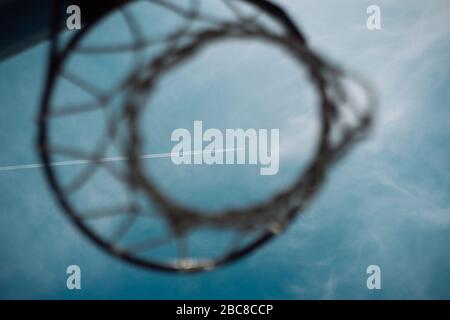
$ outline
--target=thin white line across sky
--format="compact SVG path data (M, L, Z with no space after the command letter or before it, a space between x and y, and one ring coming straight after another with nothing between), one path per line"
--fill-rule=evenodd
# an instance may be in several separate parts
M95 162L101 163L126 161L129 158L125 156L117 156L115 157L107 157L94 160L92 159L84 159L63 161L53 162L49 164L53 167L60 166L85 165ZM45 166L43 163L36 163L34 164L15 165L9 166L0 166L0 172L8 171L12 171L32 169L41 168ZM192 155L214 153L224 153L238 151L243 150L243 148L230 148L226 149L220 149L208 151L188 151L182 153L185 155ZM139 159L145 159L166 158L174 156L180 156L179 152L174 153L166 153L144 154L139 156Z

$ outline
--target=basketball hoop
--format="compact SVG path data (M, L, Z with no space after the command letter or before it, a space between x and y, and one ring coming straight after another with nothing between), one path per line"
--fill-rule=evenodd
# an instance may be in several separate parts
M183 272L194 272L210 270L243 257L283 231L304 210L320 189L332 165L348 151L351 146L365 136L372 123L374 102L369 86L361 79L344 71L324 59L310 48L303 33L280 7L266 0L214 0L223 2L232 14L232 18L215 17L202 12L202 0L192 0L189 7L184 7L173 2L160 0L148 0L148 5L161 7L171 14L178 16L187 23L164 38L150 39L145 38L128 7L136 1L116 1L112 8L72 37L62 47L56 35L53 40L49 73L39 119L39 150L50 186L63 209L77 226L90 238L108 252L126 261L148 268L166 271ZM146 101L150 98L161 78L180 64L193 58L203 48L228 39L255 39L279 48L305 70L319 97L320 131L317 147L312 160L295 181L281 192L258 204L238 209L226 209L215 212L208 212L184 207L166 197L151 178L145 174L142 164L142 133L140 120ZM62 185L51 164L54 156L59 153L77 155L90 160L90 164L72 186L72 190L85 182L98 167L103 167L124 184L131 194L141 192L156 206L155 215L168 226L167 238L179 242L179 254L170 261L156 261L139 256L137 248L124 247L91 229L85 220L86 214L76 210L69 198L70 189ZM90 86L73 75L65 74L64 68L67 60L74 54L95 54L99 52L132 52L135 58L133 66L123 81L108 94L96 97L96 105L81 105L55 111L51 103L59 78L65 77L87 92ZM55 116L69 116L82 112L105 108L114 95L119 92L125 96L120 114L108 117L107 133L93 154L83 155L67 146L62 150L51 145L51 136L57 134L50 125ZM133 37L132 43L113 46L86 47L81 45L82 40L100 21L107 19L112 10L120 10ZM228 250L208 259L197 259L190 257L187 239L191 233L200 229L217 230L229 232L236 236ZM125 156L126 170L118 173L108 162L100 161L105 157L107 146L117 139L117 129L121 124L127 128L121 150ZM137 205L131 201L126 207L118 210L132 221L142 213ZM156 44L165 47L159 54L148 61L140 52ZM244 244L239 241L242 234L253 234L253 240ZM364 96L364 101L358 101L355 91ZM156 240L153 246L144 247L149 250L160 244Z

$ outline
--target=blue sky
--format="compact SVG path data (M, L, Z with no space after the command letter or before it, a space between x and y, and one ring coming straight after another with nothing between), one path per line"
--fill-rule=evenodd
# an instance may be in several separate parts
M447 247L450 240L450 201L449 94L450 8L447 1L378 1L382 14L382 31L368 31L365 26L367 1L285 1L279 1L303 29L313 48L329 59L363 75L372 82L380 101L375 128L369 140L359 145L335 167L321 192L305 213L282 235L254 254L232 265L209 273L190 276L170 275L140 269L117 260L96 247L67 220L54 200L41 170L0 171L0 298L114 298L189 299L203 298L246 299L313 299L450 298L450 258ZM207 49L194 60L163 79L145 114L146 132L150 137L146 145L151 152L170 152L170 133L176 128L191 127L194 120L202 119L206 126L218 128L280 128L281 165L279 174L273 177L260 177L257 168L247 166L174 168L168 159L146 161L147 171L168 195L187 205L211 209L252 203L265 198L291 181L306 162L313 148L316 129L314 92L296 65L275 48L259 43L226 42ZM38 104L46 68L47 43L43 43L15 57L0 63L0 166L38 163L34 145ZM130 56L83 58L71 60L76 71L92 76L99 85L109 86L112 76L126 69ZM102 127L94 117L65 124L58 139L86 145ZM87 191L78 198L81 205L111 201L117 196L110 184L100 178L93 192ZM75 263L82 268L82 291L67 291L65 268ZM382 272L382 291L371 291L366 288L366 267L372 264L380 265ZM126 36L120 23L112 21L91 38L97 42L104 32L115 35L113 41ZM152 32L173 24L162 12L145 26ZM86 98L78 95L64 93L59 99L66 101ZM71 175L76 168L64 168L62 174Z

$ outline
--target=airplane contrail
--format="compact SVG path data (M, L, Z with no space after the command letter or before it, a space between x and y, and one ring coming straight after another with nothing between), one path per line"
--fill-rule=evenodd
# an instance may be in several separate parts
M125 156L117 156L115 157L108 157L92 160L94 159L84 159L63 161L59 161L50 163L50 166L54 167L59 166L63 166L82 165L89 164L95 162L105 163L108 162L116 162L125 161L129 158ZM0 166L0 172L8 171L12 171L32 169L41 168L45 166L43 163L36 163L34 164L15 165L9 166ZM219 153L223 153L243 150L243 148L229 148L225 149L221 149L206 151L187 151L182 154L189 155L205 154L214 152ZM166 153L144 154L137 157L140 159L144 159L165 158L174 156L178 156L181 154L178 152L174 153Z

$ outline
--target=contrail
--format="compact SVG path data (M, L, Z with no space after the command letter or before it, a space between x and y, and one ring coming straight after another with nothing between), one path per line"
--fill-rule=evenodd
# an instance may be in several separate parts
M87 159L73 160L53 162L49 165L53 167L59 166L63 166L82 165L89 164L94 162L99 163L116 162L125 161L129 158L125 156L118 156L114 157L108 157L92 160L94 159ZM0 172L33 169L41 168L45 166L43 163L37 163L35 164L30 164L7 166L0 166ZM243 148L229 148L225 149L221 149L206 151L186 151L181 154L189 155L206 154L215 152L218 153L222 153L238 151L243 150ZM178 156L182 153L177 152L175 153L166 153L144 154L139 156L138 159L144 159L165 158L174 156Z

